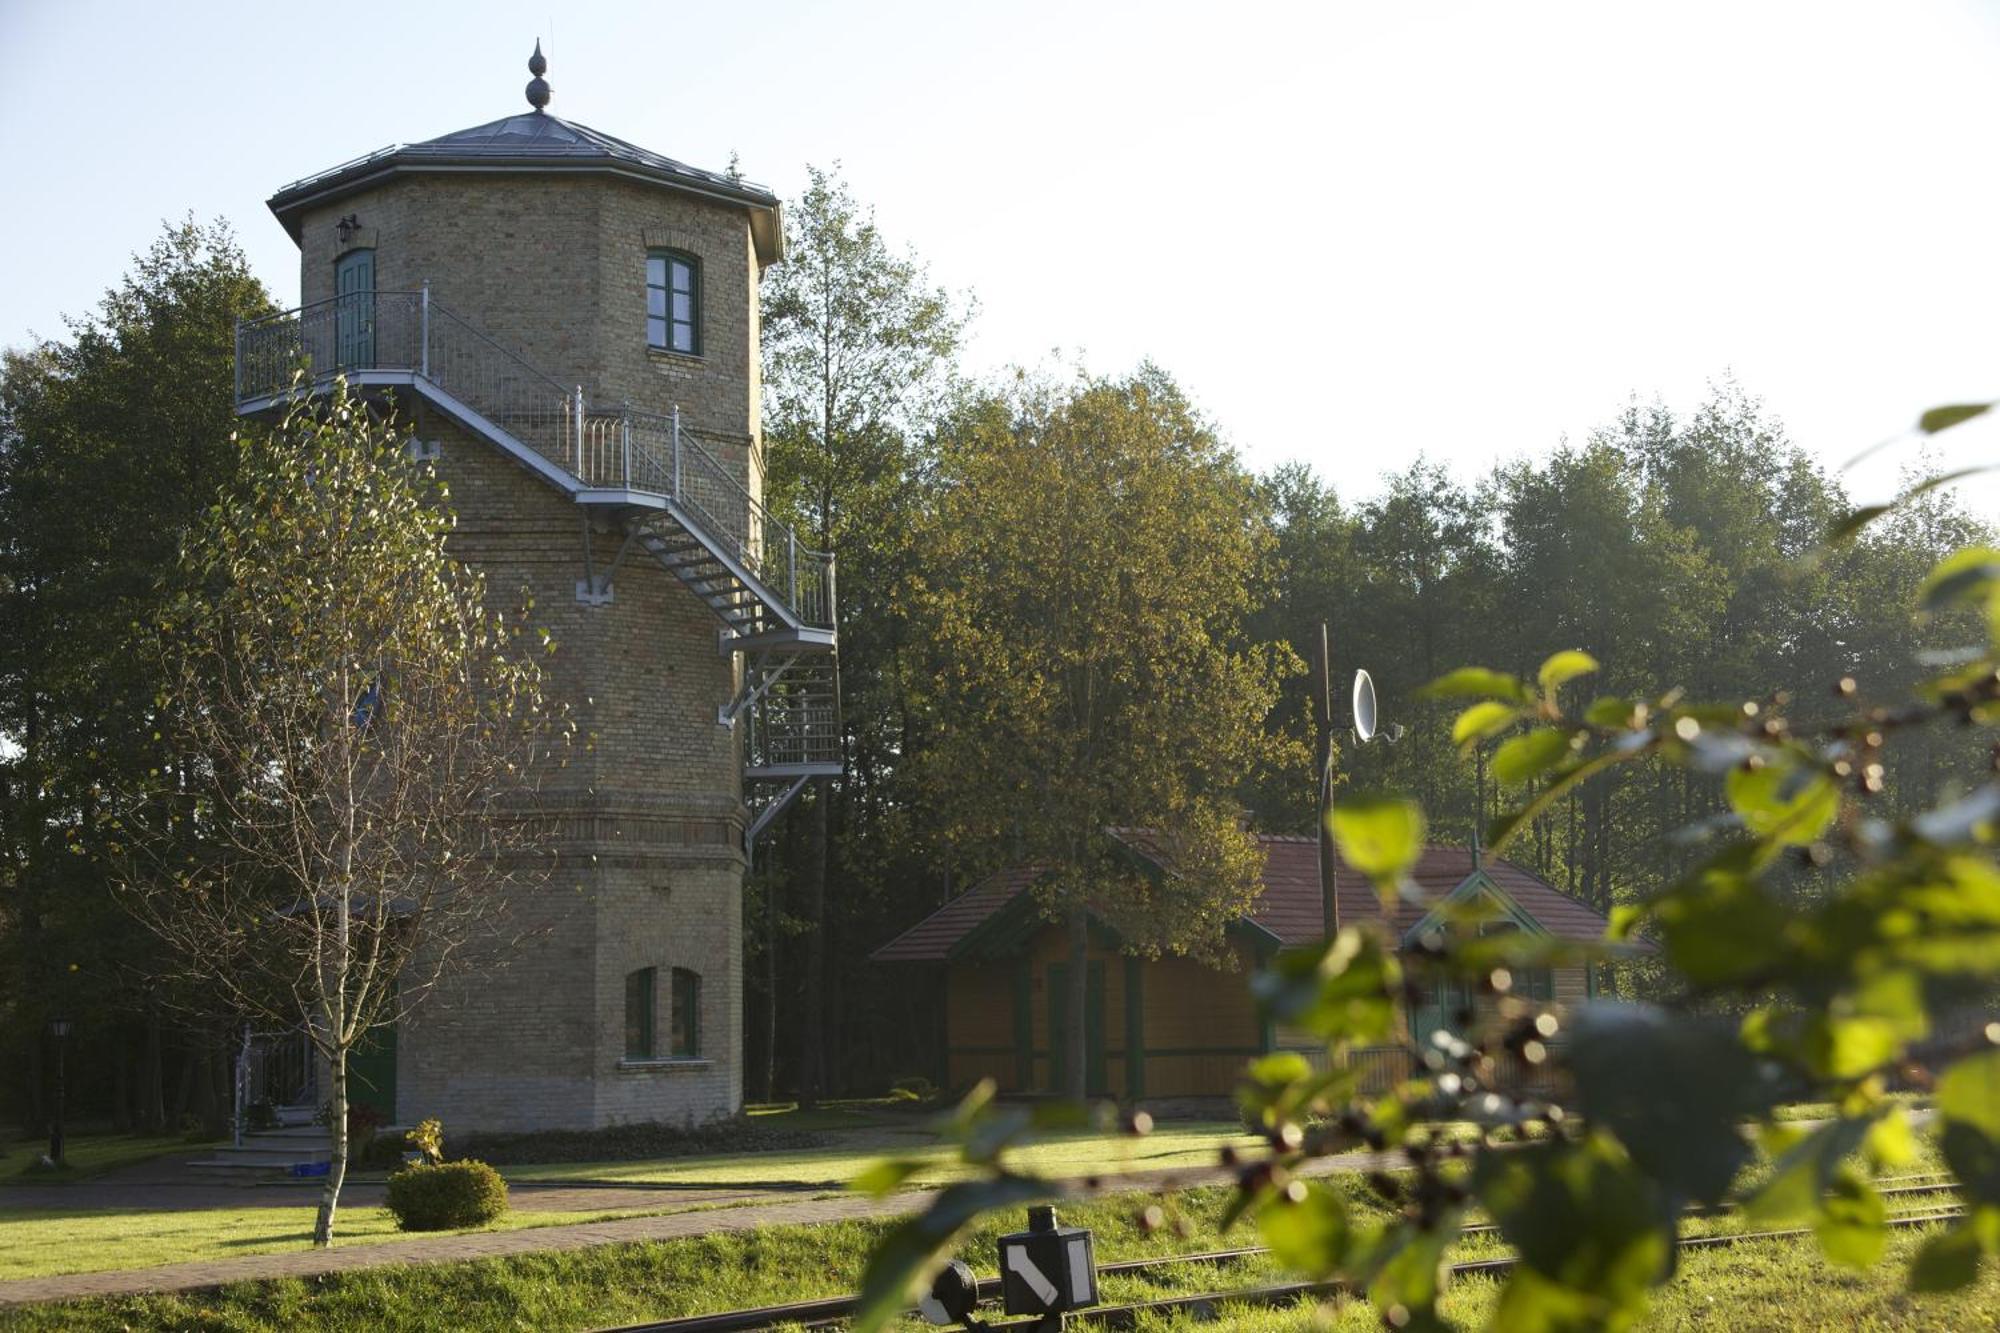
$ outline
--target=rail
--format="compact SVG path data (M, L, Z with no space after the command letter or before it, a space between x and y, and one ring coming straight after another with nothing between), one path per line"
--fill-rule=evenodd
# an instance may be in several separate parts
M1069 1312L1066 1320L1126 1330L1147 1324L1163 1316L1187 1312L1211 1319L1217 1307L1232 1303L1273 1306L1338 1294L1357 1294L1348 1282L1338 1279L1326 1281L1284 1282L1247 1288L1203 1291L1123 1304L1111 1303ZM784 1328L816 1329L842 1326L859 1307L858 1297L836 1296L774 1306L722 1311L615 1326L600 1333L757 1333ZM1268 1246L1250 1246L1109 1262L1096 1265L1099 1275L1147 1276L1180 1266L1236 1264L1270 1254ZM1814 1236L1810 1228L1749 1232L1739 1231L1677 1236L1676 1249L1690 1251ZM1943 1206L1888 1213L1883 1224L1896 1229L1937 1225L1965 1217L1964 1207ZM1882 1190L1884 1196L1957 1192L1956 1180L1937 1180L1938 1172L1884 1180L1914 1182ZM1448 1271L1455 1277L1501 1274L1520 1263L1516 1254L1451 1263ZM977 1326L987 1329L1020 1329L1024 1333L1046 1326L1036 1318L988 1319ZM1001 1279L984 1275L977 1279L978 1298L983 1304L1001 1296ZM1492 1223L1461 1227L1461 1236L1491 1235L1499 1229ZM1693 1215L1715 1215L1734 1211L1726 1206L1720 1209L1689 1209Z
M701 530L695 534L741 565L804 625L832 627L837 616L834 555L809 547L683 425L679 411L662 415L633 408L593 406L580 386L565 386L434 299L427 289L416 292L373 291L344 294L237 326L234 393L238 406L285 401L302 382L308 392L321 392L337 377L362 378L383 372L427 381L589 488L628 491L671 499Z

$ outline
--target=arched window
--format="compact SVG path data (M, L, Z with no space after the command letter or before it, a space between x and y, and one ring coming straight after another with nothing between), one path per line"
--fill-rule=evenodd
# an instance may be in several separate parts
M650 252L647 261L647 320L648 342L651 347L687 355L701 355L700 316L700 265L694 256L680 251L662 250Z
M654 1040L655 968L648 967L627 974L625 986L624 1041L624 1058L628 1060L649 1060L655 1058Z
M671 1042L670 1053L674 1058L697 1058L700 1054L700 1002L701 980L699 974L689 969L675 968L672 972Z

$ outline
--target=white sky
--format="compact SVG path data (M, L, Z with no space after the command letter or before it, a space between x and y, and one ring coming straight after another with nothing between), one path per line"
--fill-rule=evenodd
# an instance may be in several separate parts
M1256 467L1303 457L1365 494L1382 472L1428 452L1468 475L1583 433L1635 393L1687 407L1726 369L1769 402L1800 442L1835 464L1941 402L2000 395L2000 0L1609 3L1007 3L601 3L400 3L162 5L91 0L0 0L0 152L11 185L0 213L0 343L60 330L60 313L88 308L170 215L226 216L280 300L297 296L296 250L261 202L281 184L392 142L426 138L519 111L533 39L547 38L555 112L695 164L720 168L737 149L748 176L792 195L807 163L837 160L890 235L916 245L940 280L980 296L974 367L1039 360L1058 347L1110 372L1149 355L1179 376ZM2000 460L2000 425L1954 431L1945 461ZM1857 476L1864 496L1894 483L1895 454ZM2000 485L1969 497L2000 515Z

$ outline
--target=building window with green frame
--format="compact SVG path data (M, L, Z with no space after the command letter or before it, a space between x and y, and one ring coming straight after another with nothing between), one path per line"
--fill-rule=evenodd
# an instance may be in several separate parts
M654 1058L655 968L649 967L628 973L625 980L624 1023L624 1059L629 1060L649 1060Z
M691 970L677 967L672 970L672 989L670 1023L670 1053L674 1058L691 1059L700 1057L700 1003L701 979L699 974Z
M648 344L654 348L687 355L701 355L700 304L700 263L694 256L681 251L657 250L648 253L646 274L647 322Z

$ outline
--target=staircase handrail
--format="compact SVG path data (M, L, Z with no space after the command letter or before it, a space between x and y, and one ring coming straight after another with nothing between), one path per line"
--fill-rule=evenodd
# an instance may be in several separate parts
M416 292L380 290L336 295L283 312L239 322L236 333L236 397L238 404L289 392L291 371L306 355L307 324L331 318L335 328L335 364L326 370L312 369L315 383L347 371L392 370L417 375L503 426L520 419L551 428L540 432L516 427L518 438L587 487L611 486L670 498L704 524L711 539L727 538L735 548L731 553L807 624L831 626L835 623L834 554L812 548L682 427L678 407L671 415L620 406L593 412L581 386L566 386L432 297L427 286ZM468 336L474 356L470 387L444 367L466 348L448 345L457 333ZM535 394L529 403L499 403L497 385L509 375L520 377ZM262 382L245 385L245 361L269 360ZM351 345L339 347L342 311L360 312L346 333Z

